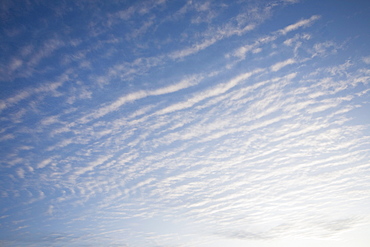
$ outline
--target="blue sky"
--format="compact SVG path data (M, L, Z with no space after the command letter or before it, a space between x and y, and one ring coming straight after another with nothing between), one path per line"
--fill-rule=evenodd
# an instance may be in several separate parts
M4 1L0 4L0 146L0 246L124 246L128 247L209 246L252 246L259 247L282 246L350 246L365 247L370 241L370 55L370 5L368 1L298 1L292 0L258 1L247 0L231 1L161 0L139 1Z

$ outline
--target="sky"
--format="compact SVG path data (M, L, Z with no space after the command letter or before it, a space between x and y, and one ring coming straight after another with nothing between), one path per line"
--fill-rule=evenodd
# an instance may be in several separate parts
M175 0L104 1L96 0L57 1L37 0L2 0L0 7L0 246L32 246L211 247L226 246L237 247L306 246L367 247L370 238L370 2L357 0L261 0Z

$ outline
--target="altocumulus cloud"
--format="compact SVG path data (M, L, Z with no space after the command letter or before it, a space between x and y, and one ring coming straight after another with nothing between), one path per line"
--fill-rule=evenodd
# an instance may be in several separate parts
M369 69L369 38L366 34L369 6L365 3L351 4L290 1L173 1L159 0L128 2L79 1L78 2L19 1L4 1L0 8L1 25L0 94L1 191L0 246L173 246L278 246L284 239L293 246L309 240L321 247L330 242L342 247L357 237L357 246L366 246L366 235L360 230L369 228L370 202Z

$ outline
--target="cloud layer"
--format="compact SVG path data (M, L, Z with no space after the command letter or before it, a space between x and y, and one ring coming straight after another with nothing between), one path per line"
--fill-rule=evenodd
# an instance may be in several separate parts
M219 240L268 241L287 237L304 238L335 238L339 233L369 223L370 121L366 114L369 108L369 54L348 57L348 40L326 38L318 30L329 24L322 11L278 21L274 19L289 8L304 8L294 1L233 2L213 1L185 1L175 2L159 0L126 4L77 1L69 4L30 3L21 9L9 1L2 5L1 14L5 24L1 31L5 41L2 51L5 55L1 62L0 77L2 90L0 102L1 194L0 243L5 246L79 246L84 245L113 246L211 246ZM41 15L35 14L47 9L51 11ZM26 20L36 18L31 26ZM20 13L11 13L15 7Z

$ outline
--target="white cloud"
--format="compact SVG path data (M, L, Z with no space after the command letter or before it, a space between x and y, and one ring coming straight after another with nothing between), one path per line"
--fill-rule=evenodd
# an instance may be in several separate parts
M67 146L73 143L74 143L74 139L72 138L67 138L60 141L60 142L54 145L47 148L47 151L52 151L58 148L62 148ZM59 131L55 133L54 132L52 133L53 135L61 132Z
M261 52L262 50L262 48L257 48L253 50L252 49L252 53L256 54Z
M97 160L90 162L84 167L83 167L76 169L70 177L70 178L73 182L78 176L82 175L89 171L93 171L96 167L101 165L113 157L113 155L107 155L105 156L99 157Z
M184 109L189 108L201 101L202 101L210 97L213 97L222 94L226 92L230 89L234 87L239 83L257 73L259 73L263 71L262 69L257 69L251 72L244 73L235 77L229 81L225 83L219 85L215 87L198 94L197 94L185 101L174 105L169 106L164 109L160 110L157 114L161 115Z
M94 119L96 119L118 110L122 106L130 102L134 101L153 95L157 96L178 91L192 86L196 84L202 77L191 77L187 78L176 84L157 89L150 91L138 91L121 97L114 102L106 106L102 107L94 112L88 115L81 118L78 122L82 123L86 123Z
M292 38L286 39L283 43L288 46L291 46L296 43L300 41L298 40L303 40L301 39L307 40L311 39L311 35L306 33L304 34L297 34Z
M298 28L310 26L313 22L321 18L320 17L319 15L313 15L308 19L304 19L288 26L278 31L280 33L284 35L285 35L290 32L298 29Z
M291 58L284 61L280 62L279 62L275 64L270 67L272 71L276 72L277 71L278 71L284 67L288 65L296 63L297 62L293 59Z
M215 37L210 39L209 39L202 42L194 45L191 47L181 50L176 51L170 54L169 57L173 59L176 59L185 57L198 52L210 46L218 41L219 40Z
M217 31L212 38L207 39L199 43L187 48L180 50L174 52L169 55L170 58L175 59L183 58L192 54L194 54L208 47L221 40L222 39L235 35L241 35L245 33L254 29L256 25L250 24L241 29L233 27L226 26L226 27L222 29Z
M339 48L338 45L333 42L329 41L325 41L327 42L319 43L318 43L314 45L312 53L313 53L312 57L319 56L326 56L331 53L331 54L335 54Z
M55 123L59 123L60 122L58 118L58 116L50 116L48 117L47 117L41 120L41 124L44 125L50 125Z
M250 51L258 48L255 48L255 45L247 45L242 47L241 47L235 51L233 55L242 59L244 59L247 52L248 52Z
M36 168L41 169L39 168L43 168L50 164L53 160L54 159L49 158L47 159L46 159L37 164Z
M246 53L255 51L262 48L258 47L261 45L270 43L274 41L280 36L286 35L290 32L297 29L311 25L314 21L318 20L320 17L316 15L315 15L311 17L312 18L302 20L297 22L277 31L273 32L272 34L264 36L258 38L251 44L249 44L242 46L237 49L232 53L227 54L226 57L234 56L240 58L238 59L244 60L246 56ZM302 35L297 35L293 38L291 38L285 41L284 44L290 46L295 41L299 38L306 39L310 39L310 35L306 34L300 34Z

